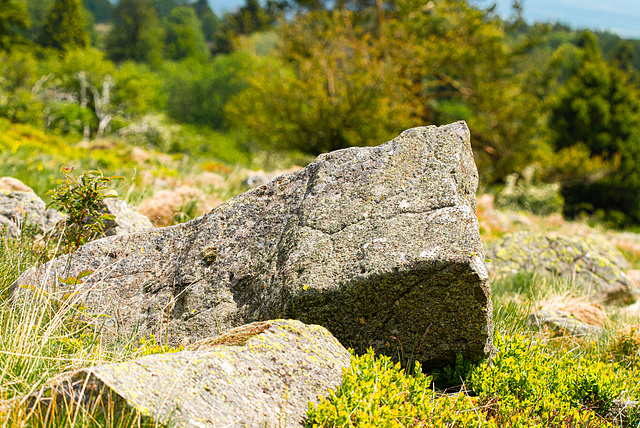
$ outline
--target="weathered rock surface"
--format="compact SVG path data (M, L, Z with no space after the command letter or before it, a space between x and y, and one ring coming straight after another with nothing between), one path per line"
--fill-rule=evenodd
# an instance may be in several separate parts
M22 227L29 224L36 225L42 229L44 228L46 218L45 215L45 205L44 201L32 192L3 190L0 190L0 227L5 227L9 237L18 235Z
M103 201L105 206L104 211L115 216L115 220L106 220L104 223L106 236L120 235L137 232L154 227L149 218L139 213L132 207L122 200L117 198L108 198Z
M478 179L465 122L445 126L416 128L379 147L352 148L322 155L309 166L233 198L202 217L185 224L91 242L72 254L55 260L37 270L27 271L12 287L13 297L27 297L26 284L48 287L53 294L70 291L55 278L74 276L88 269L94 272L74 287L74 297L94 314L106 314L95 319L107 339L117 332L169 337L172 344L202 339L234 327L262 319L290 318L327 327L344 345L363 353L371 345L379 352L416 358L429 368L454 363L457 352L471 360L483 359L491 349L492 313L489 285L478 228L475 193Z
M120 413L120 406L129 406L160 422L168 422L177 427L289 427L302 426L309 402L319 403L319 397L327 395L341 383L343 369L349 366L350 354L324 327L288 320L277 320L246 325L177 353L151 355L127 362L93 367L70 374L50 385L31 398L30 406L55 404L60 412L72 408L69 403L82 403L88 410L97 407L108 408L108 403L115 405L115 414Z
M620 252L604 239L593 236L559 236L551 234L540 234L528 232L516 232L518 233L504 235L501 239L489 245L486 251L487 259L491 260L489 267L500 274L515 274L524 270L546 274L552 273L567 278L575 279L576 283L584 287L586 293L592 293L596 300L607 302L631 303L635 298L625 271L630 267L629 263Z

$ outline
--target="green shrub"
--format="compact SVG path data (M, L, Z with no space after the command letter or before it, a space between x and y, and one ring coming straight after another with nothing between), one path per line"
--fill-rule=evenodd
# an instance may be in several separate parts
M628 367L640 366L640 334L635 326L623 332L618 333L607 350L607 355L610 359Z
M324 399L315 407L309 404L307 427L335 427L339 426L380 427L455 426L462 427L495 426L478 418L474 410L473 400L463 394L441 397L431 387L432 377L422 373L420 364L416 363L413 375L406 375L398 362L395 366L387 356L375 356L371 348L365 355L352 358L351 367L345 370L342 383L334 393Z
M499 423L513 426L607 426L607 422L602 418L608 411L613 400L619 398L624 388L623 375L619 371L620 367L616 364L609 364L586 358L575 358L567 354L560 356L552 354L548 348L539 343L517 335L506 337L497 334L495 342L498 352L491 364L483 363L473 370L468 380L468 385L487 409L488 414Z
M464 384L465 379L469 374L473 367L471 361L472 360L465 359L462 354L458 353L456 356L455 364L446 366L447 367L434 369L431 373L433 377L433 382L435 387L442 390L450 388L457 388Z
M496 206L516 210L524 210L539 215L544 215L561 212L563 205L563 199L560 193L560 185L557 183L550 183L550 184L538 182L535 177L536 170L538 169L538 165L530 165L523 170L521 174L512 174L507 176L505 186L496 196Z
M61 171L65 176L57 188L49 191L52 201L49 205L58 209L67 215L64 227L64 242L61 250L65 253L77 250L80 246L97 237L104 236L104 221L115 219L113 215L102 212L104 199L115 196L102 193L113 180L124 178L119 176L105 177L101 171L88 171L76 178L73 173L74 168L62 166Z

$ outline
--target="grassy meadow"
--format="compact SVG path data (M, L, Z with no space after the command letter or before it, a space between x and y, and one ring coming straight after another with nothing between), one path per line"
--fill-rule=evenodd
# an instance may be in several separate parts
M370 353L353 357L352 366L345 372L342 386L318 406L309 410L307 427L353 426L364 427L592 427L621 426L611 413L614 400L637 400L640 395L640 313L624 307L591 304L571 280L522 271L519 275L493 278L494 340L499 352L491 361L473 365L461 359L454 366L424 374L419 365L403 361L402 367L387 358ZM135 411L118 413L113 410L86 409L71 402L67 411L54 414L32 408L26 398L38 390L48 381L66 372L98 364L126 361L146 354L173 351L148 338L135 341L126 337L116 345L106 346L82 319L82 308L62 304L51 298L38 307L16 307L8 303L8 291L11 284L23 271L55 256L59 243L44 242L27 229L16 239L0 239L0 328L3 332L0 342L0 420L5 427L101 427L164 426ZM516 221L506 225L493 220L497 211L480 205L478 210L484 244L488 244L505 233L523 229L542 232L573 234L598 233L611 239L636 268L640 267L640 247L625 239L625 234L586 222L566 222L559 214L538 215L522 212L515 214ZM136 170L146 167L146 172L189 184L209 195L212 189L192 177L207 171L211 164L196 162L187 158L156 161L166 155L159 152L147 152L147 159L123 160ZM570 311L575 318L602 327L598 332L580 336L533 326L527 321L530 315L544 305ZM241 171L215 163L225 185L216 187L217 198L224 199L243 189ZM144 198L144 193L136 189L139 176L113 185L133 203ZM173 212L169 224L187 220L202 213L193 207L191 212ZM94 168L100 156L113 156L112 150L118 143L104 142L110 150L86 160L86 168ZM639 426L640 418L631 412L624 426ZM56 152L43 154L42 163L52 166ZM78 149L69 146L69 153L83 153ZM45 173L59 177L52 167ZM106 170L125 174L126 170Z
M640 175L640 40L625 39L606 31L577 30L560 23L523 21L523 1L515 2L511 17L500 17L489 2L458 0L246 0L244 5L218 16L204 0L0 0L0 177L17 177L50 204L63 180L62 167L123 177L108 189L162 227L194 219L249 188L248 178L262 179L306 165L319 154L349 147L381 144L411 127L467 121L481 184L478 212L482 242L489 244L507 233L522 230L575 236L597 234L611 241L631 264L636 283L640 274ZM640 400L640 308L591 303L572 279L526 272L508 276L492 276L495 342L499 353L491 360L474 364L459 358L455 365L428 373L399 352L403 364L373 354L355 355L339 389L308 411L307 427L640 427L640 409L617 415L619 402ZM126 339L107 347L84 320L83 308L43 296L41 306L19 308L9 303L9 287L23 271L51 259L73 245L25 229L16 239L0 234L0 427L120 427L161 425L135 410L119 413L111 407L88 409L72 403L56 414L30 406L28 397L61 374L98 364L126 361L150 353L173 352L152 338ZM598 331L582 335L532 326L529 317L542 306L570 312L573 318L599 327Z

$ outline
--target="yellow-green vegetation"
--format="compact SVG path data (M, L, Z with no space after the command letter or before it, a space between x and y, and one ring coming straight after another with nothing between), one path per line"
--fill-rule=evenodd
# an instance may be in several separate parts
M606 427L612 424L606 417L613 400L623 398L634 398L638 383L638 367L626 368L589 357L555 353L542 342L519 335L503 336L499 332L496 336L497 356L489 363L483 363L473 368L466 377L467 381L458 392L446 394L432 388L432 377L422 373L420 365L416 364L413 374L406 374L399 363L394 365L388 357L376 357L371 349L366 355L353 357L351 367L345 372L342 385L329 397L325 398L318 406L309 405L307 427L357 426L362 427L546 427L555 426ZM635 426L636 420L629 420L630 426Z
M640 132L640 42L599 31L594 35L557 24L524 22L518 5L512 18L501 18L478 3L461 0L327 1L321 0L255 1L218 17L205 0L120 0L116 6L105 0L0 0L0 175L19 178L49 203L62 193L45 194L64 181L59 166L126 178L112 190L163 226L189 220L246 189L247 168L273 170L304 164L318 153L349 146L379 144L409 127L467 120L483 189L496 194L495 205L522 213L502 213L480 203L478 211L484 244L521 228L576 236L594 232L585 223L566 223L560 213L584 220L612 241L637 270L640 266L640 243L603 229L637 226L640 222L638 143ZM584 299L571 280L521 273L492 281L496 343L501 352L490 366L472 366L461 359L456 366L422 375L418 365L407 375L389 360L369 353L355 357L342 387L309 414L309 426L607 426L604 416L612 399L632 399L638 395L640 344L638 313L619 307L594 305ZM0 238L0 418L5 426L129 426L148 423L135 415L100 415L76 409L63 415L30 418L21 399L61 373L99 363L124 361L144 354L170 351L159 338L127 338L113 348L102 345L82 307L44 295L42 306L21 309L8 304L9 285L27 268L45 262L62 249L26 228L17 239ZM547 304L600 327L599 332L580 338L530 326L528 316ZM204 249L202 256L207 264L217 257L215 249ZM432 388L456 385L454 395ZM84 238L67 245L67 251L82 243ZM63 280L82 283L82 276Z
M60 165L72 165L83 170L98 169L114 174L125 173L130 176L136 165L124 155L129 151L121 144L113 144L108 150L97 147L92 148L79 146L76 139L64 138L46 133L29 124L12 123L6 119L0 118L0 176L11 176L19 179L28 184L38 194L42 197L49 190L55 186L59 173Z

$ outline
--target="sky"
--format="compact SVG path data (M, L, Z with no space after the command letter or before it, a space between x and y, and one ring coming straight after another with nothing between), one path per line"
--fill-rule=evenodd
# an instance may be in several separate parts
M524 0L524 18L529 22L541 21L546 22L554 22L559 21L575 28L589 28L595 30L608 30L626 38L640 38L640 0ZM214 11L219 14L244 4L244 0L209 0ZM501 15L506 16L510 14L512 0L496 0L498 11ZM492 4L494 0L472 0L473 3L485 6Z

